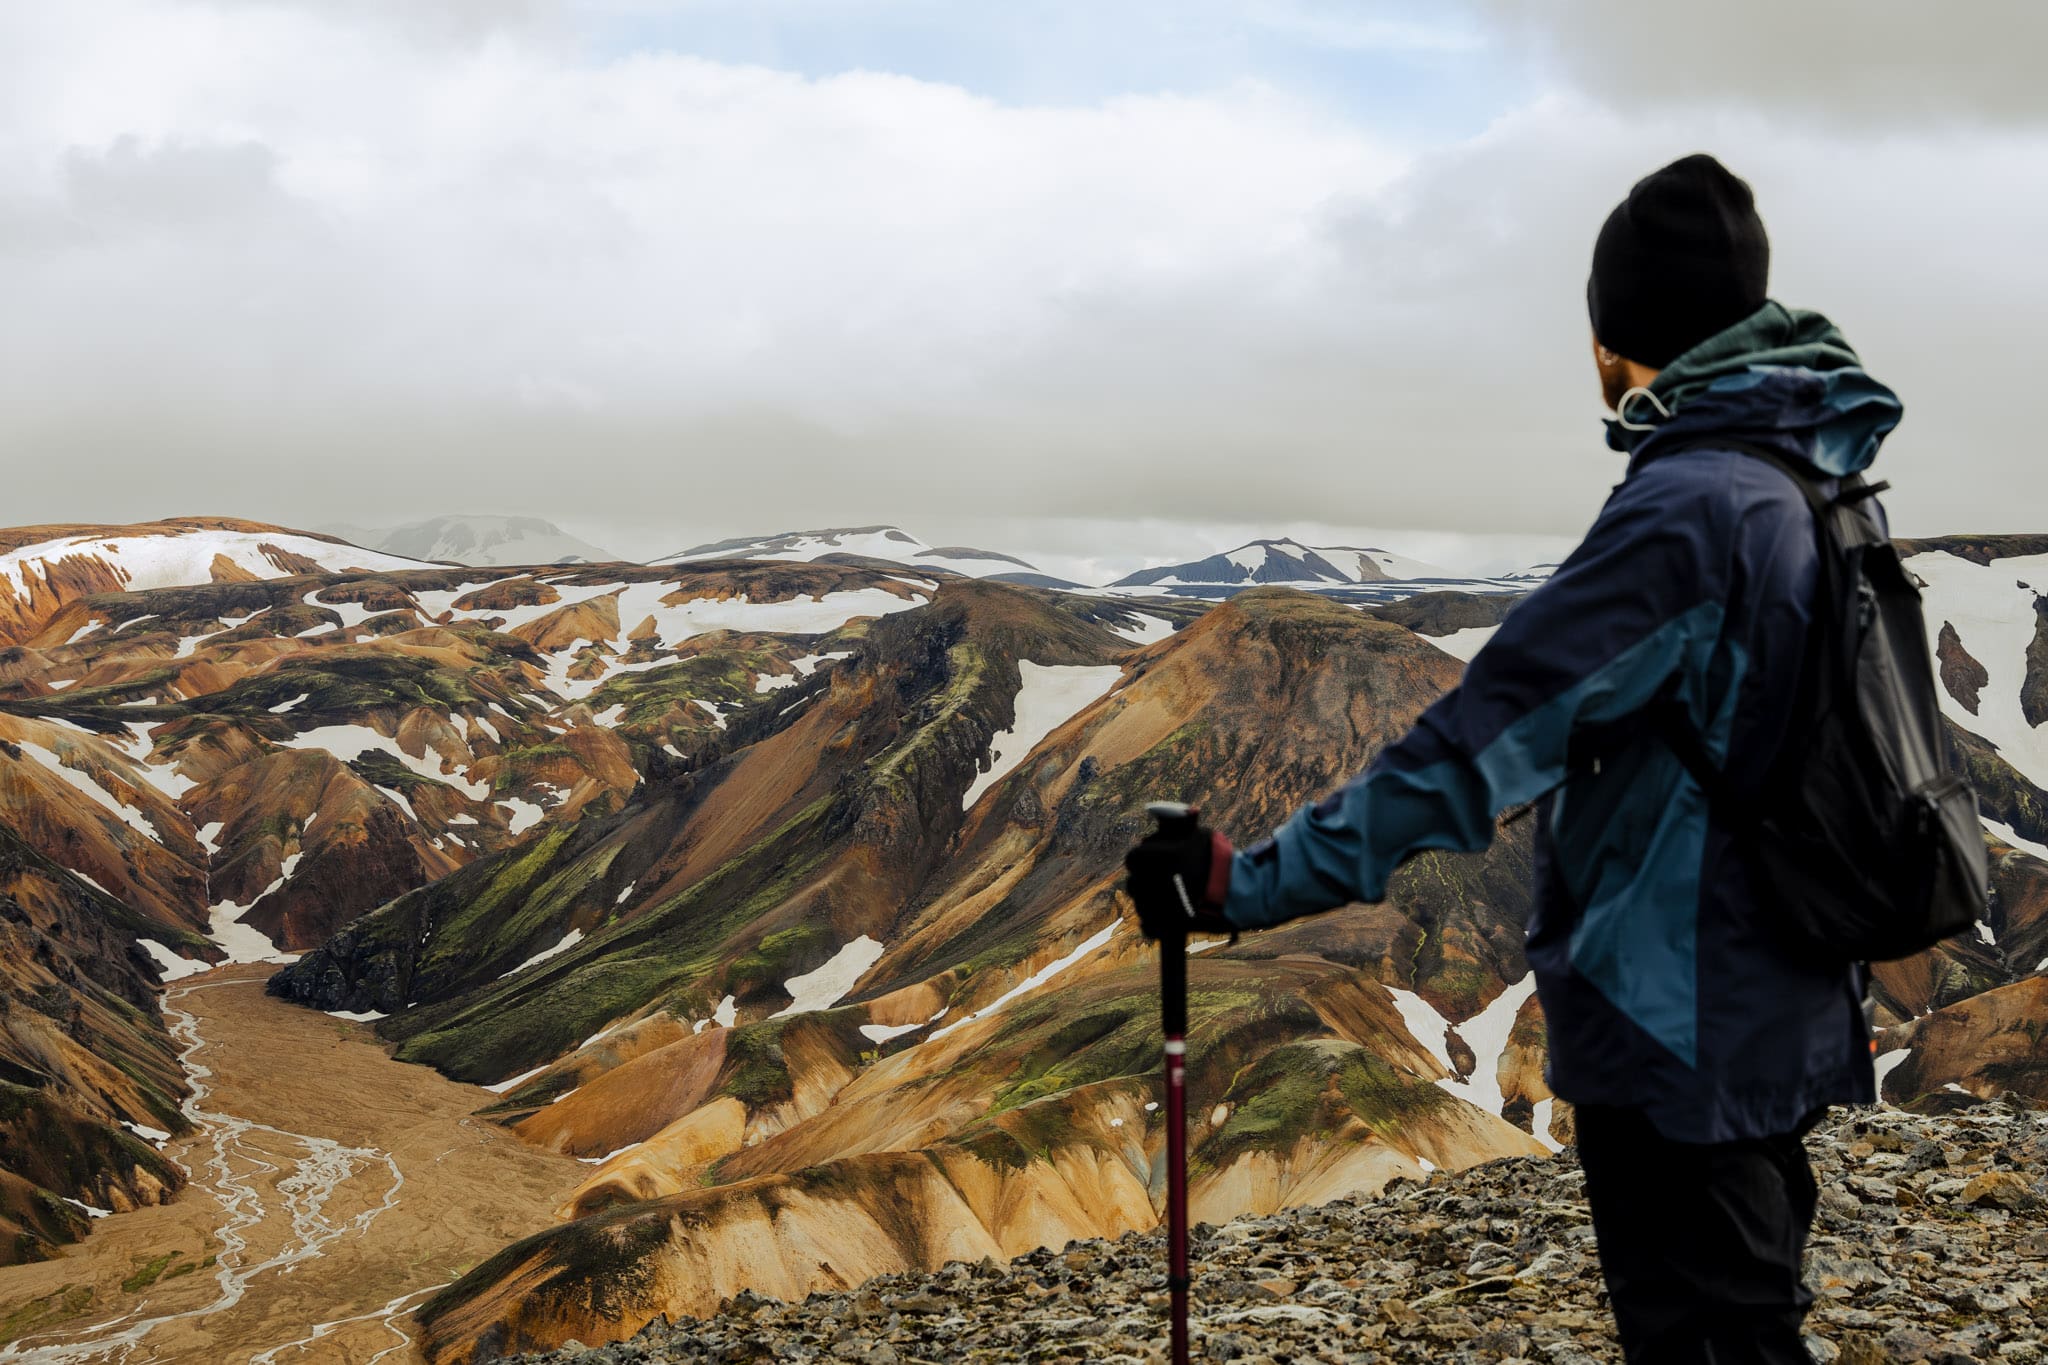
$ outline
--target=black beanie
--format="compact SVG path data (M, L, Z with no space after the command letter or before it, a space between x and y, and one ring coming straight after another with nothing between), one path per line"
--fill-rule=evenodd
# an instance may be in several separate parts
M1661 369L1685 351L1756 311L1766 301L1769 243L1749 186L1710 155L1693 153L1641 179L1606 219L1595 245L1587 298L1594 335L1607 348L1646 367Z

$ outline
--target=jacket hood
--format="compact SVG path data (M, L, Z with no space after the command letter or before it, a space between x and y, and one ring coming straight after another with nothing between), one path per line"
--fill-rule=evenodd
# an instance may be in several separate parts
M1813 466L1818 473L1840 478L1869 468L1884 437L1898 424L1904 409L1893 391L1869 375L1837 327L1822 315L1768 301L1753 314L1680 355L1661 372L1648 391L1670 414L1663 417L1640 395L1628 407L1632 420L1657 422L1650 430L1628 430L1612 419L1608 423L1608 444L1631 455L1631 470L1662 453L1713 438L1739 439L1766 445Z

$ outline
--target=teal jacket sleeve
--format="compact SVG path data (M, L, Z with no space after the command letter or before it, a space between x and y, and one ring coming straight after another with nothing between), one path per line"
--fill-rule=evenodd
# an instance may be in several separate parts
M1498 813L1544 794L1564 780L1574 739L1589 727L1625 720L1676 682L1678 699L1691 707L1721 631L1728 587L1726 501L1678 457L1650 465L1616 489L1583 543L1548 581L1517 606L1468 666L1462 684L1432 705L1408 734L1385 749L1362 775L1234 857L1223 915L1240 928L1259 928L1347 904L1384 900L1388 880L1405 859L1425 850L1480 850L1491 842Z

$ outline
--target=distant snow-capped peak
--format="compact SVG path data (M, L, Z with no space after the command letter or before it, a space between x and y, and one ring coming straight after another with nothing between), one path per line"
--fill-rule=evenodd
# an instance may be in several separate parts
M1310 547L1288 537L1251 541L1235 549L1180 564L1156 566L1123 577L1111 587L1161 586L1165 587L1246 584L1340 584L1455 577L1439 567L1374 547Z
M844 556L895 563L910 568L938 569L969 577L1038 575L1034 565L1012 556L970 547L935 547L893 525L783 532L764 536L734 538L700 545L649 561L658 565L717 559L805 561Z
M483 567L536 564L562 564L617 561L618 556L573 536L542 518L485 514L462 514L436 517L391 528L327 527L327 532L390 553L416 559Z

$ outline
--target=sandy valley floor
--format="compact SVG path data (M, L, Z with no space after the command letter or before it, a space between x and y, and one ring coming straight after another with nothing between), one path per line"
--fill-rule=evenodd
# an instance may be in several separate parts
M173 1205L100 1219L91 1237L57 1261L0 1271L0 1361L123 1362L127 1365L301 1365L415 1361L406 1312L429 1292L518 1237L540 1229L589 1168L524 1146L494 1125L469 1116L491 1096L423 1067L392 1062L367 1027L268 998L262 984L270 968L235 967L176 983L167 994L166 1017L199 1045L188 1057L208 1120L200 1135L172 1142L166 1150L194 1173L193 1184Z

